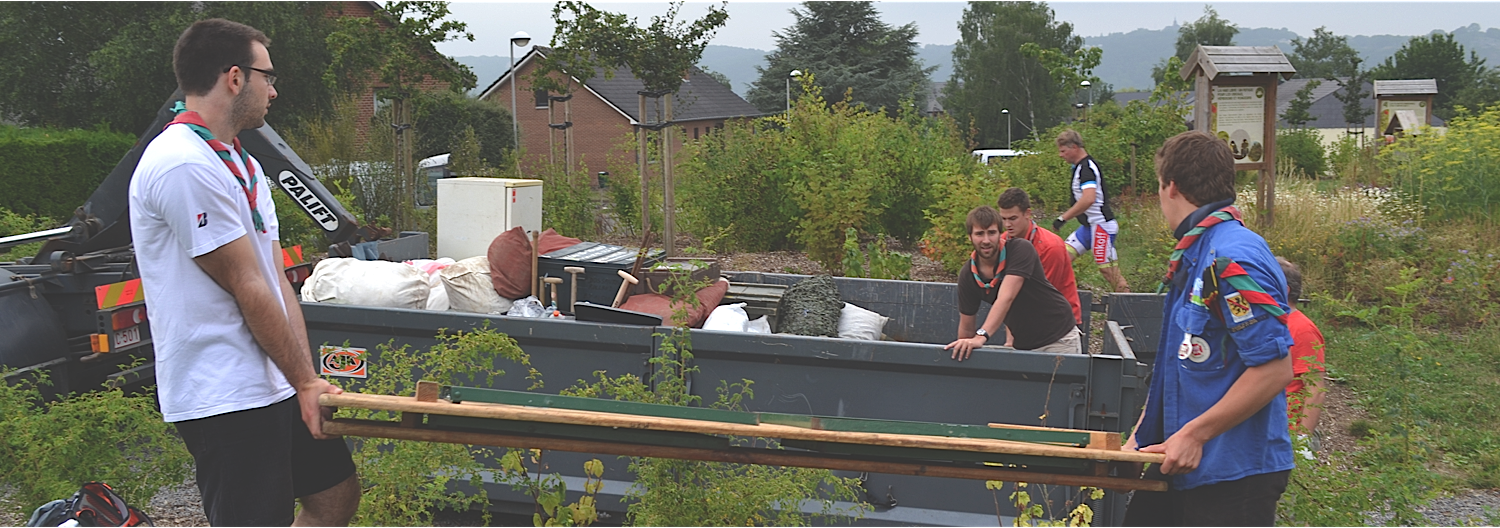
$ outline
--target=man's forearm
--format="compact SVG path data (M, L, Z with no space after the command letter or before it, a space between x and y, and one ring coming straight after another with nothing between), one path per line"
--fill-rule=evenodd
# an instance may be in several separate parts
M293 339L296 345L310 354L312 350L307 333L304 317L301 311L299 297L283 275L281 284L282 296L286 309L288 325L291 330Z
M1306 429L1302 432L1311 432L1317 428L1326 394L1326 389L1324 380L1321 372L1317 374L1316 381L1309 388L1311 394L1305 400L1302 407L1303 415L1301 425Z
M1068 210L1059 217L1065 220L1074 218L1083 213L1094 201L1094 189L1089 188L1082 191L1080 199L1075 202Z
M1235 382L1221 399L1201 415L1185 424L1176 434L1189 436L1204 443L1231 429L1260 410L1288 385L1292 379L1290 355L1258 366L1248 368Z
M281 371L289 383L296 386L314 378L310 355L305 346L306 341L305 328L299 340L290 323L288 317L283 315L284 295L276 295L268 288L251 288L246 291L237 292L236 299L254 338Z

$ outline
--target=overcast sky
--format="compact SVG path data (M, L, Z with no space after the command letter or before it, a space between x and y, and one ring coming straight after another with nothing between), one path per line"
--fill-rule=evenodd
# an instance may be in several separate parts
M1219 15L1244 28L1285 28L1307 37L1319 25L1341 35L1419 35L1438 29L1449 31L1478 21L1484 28L1500 25L1500 2L1212 2ZM552 36L551 2L512 2L508 3L459 1L452 4L453 18L467 23L475 41L462 40L438 44L439 51L451 56L484 55L506 56L509 37L521 30L531 35L535 43L546 44ZM1059 20L1073 23L1077 34L1088 37L1143 28L1156 29L1197 19L1203 12L1204 2L1060 2L1049 2ZM788 27L795 20L788 11L800 4L793 2L730 1L728 8L730 19L713 40L713 44L770 50L776 48L772 32ZM876 2L885 22L895 25L915 22L919 29L919 44L953 44L960 38L956 26L966 5L962 2ZM636 17L642 25L666 10L667 2L635 2L593 1L595 7ZM701 17L710 3L688 2L679 18L691 20Z

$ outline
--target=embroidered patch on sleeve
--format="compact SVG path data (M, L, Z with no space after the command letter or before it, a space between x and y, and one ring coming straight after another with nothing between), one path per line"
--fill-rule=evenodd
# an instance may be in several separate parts
M1251 304L1240 292L1235 292L1224 297L1234 323L1239 323L1248 320L1253 316L1251 308Z

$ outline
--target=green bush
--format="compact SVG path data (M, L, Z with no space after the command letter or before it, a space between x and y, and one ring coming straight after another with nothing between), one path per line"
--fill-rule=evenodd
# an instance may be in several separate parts
M17 214L0 206L0 237L29 233L46 229L58 227L48 218ZM34 256L42 244L37 242L0 250L0 262L14 261L19 258Z
M453 152L464 139L466 129L472 128L479 145L479 157L494 165L500 163L509 151L514 149L515 139L511 115L506 109L496 104L444 90L437 92L423 92L416 98L413 113L417 135L415 158L420 159L440 154Z
M1405 136L1394 144L1383 148L1378 157L1379 166L1386 175L1392 178L1393 186L1414 197L1432 218L1447 219L1469 217L1491 222L1500 219L1500 153L1500 104L1477 114L1461 114L1448 122L1448 131L1442 134L1430 133Z
M684 149L679 166L681 177L678 181L682 222L687 231L701 238L719 237L721 250L769 251L795 247L792 234L802 210L792 195L794 177L790 161L784 157L785 132L774 128L774 121L728 121L725 127L702 138Z
M844 247L843 269L845 277L867 278L893 280L910 280L912 260L910 255L888 250L885 238L879 238L862 249L857 230L851 227L846 229Z
M942 264L945 270L956 273L961 265L967 261L972 248L966 224L966 218L969 211L981 205L993 205L999 190L1009 186L1000 171L984 169L970 159L950 160L948 165L932 174L932 179L936 197L933 204L923 211L930 227L919 244L920 251L929 258Z
M1314 129L1284 129L1278 131L1275 145L1278 164L1287 159L1306 176L1315 178L1323 176L1328 170L1328 166L1324 149L1321 144L1319 135Z
M565 172L562 164L545 167L530 176L543 181L543 229L552 228L561 235L578 238L589 238L598 233L598 203L594 201L588 173L579 171Z
M128 134L111 132L101 127L93 130L20 128L0 125L0 207L24 215L35 215L59 219L71 218L75 209L83 205L96 188L134 145L137 138Z
M764 119L751 124L735 124L687 147L679 167L684 223L688 231L703 239L714 238L726 249L769 250L802 247L827 269L841 269L843 234L846 228L908 240L916 239L930 227L925 211L938 196L933 189L933 174L957 158L973 163L951 120L922 118L906 105L895 119L841 102L830 104L822 98L812 76L803 76L803 94L788 115Z
M9 488L12 511L23 519L36 507L55 499L67 499L87 481L104 481L129 503L144 507L163 486L180 484L189 474L191 458L172 425L164 422L153 395L125 395L119 388L69 396L56 402L44 402L37 386L50 383L47 379L25 378L14 384L0 381L0 488ZM0 366L0 373L10 373Z
M435 510L464 511L487 504L488 498L482 483L488 467L480 461L498 459L490 448L433 442L408 441L369 437L352 439L352 456L361 480L363 494L354 525L416 526L431 525ZM447 385L468 383L488 386L507 372L495 365L502 359L514 363L536 386L540 386L540 374L530 367L529 356L508 336L488 328L488 324L469 332L448 333L440 331L437 345L426 351L412 350L406 346L379 345L377 358L370 370L384 374L361 380L361 391L373 394L414 396L418 379ZM388 421L399 420L399 412L341 408L334 417ZM449 485L466 483L477 490L472 495ZM352 378L333 381L347 390L355 389Z

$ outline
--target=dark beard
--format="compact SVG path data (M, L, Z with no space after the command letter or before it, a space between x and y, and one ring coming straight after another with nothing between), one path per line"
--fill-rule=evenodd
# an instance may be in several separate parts
M240 93L233 101L231 111L231 122L235 124L237 130L256 129L265 125L264 115L257 115L261 114L254 106L248 97L249 91L245 90Z

